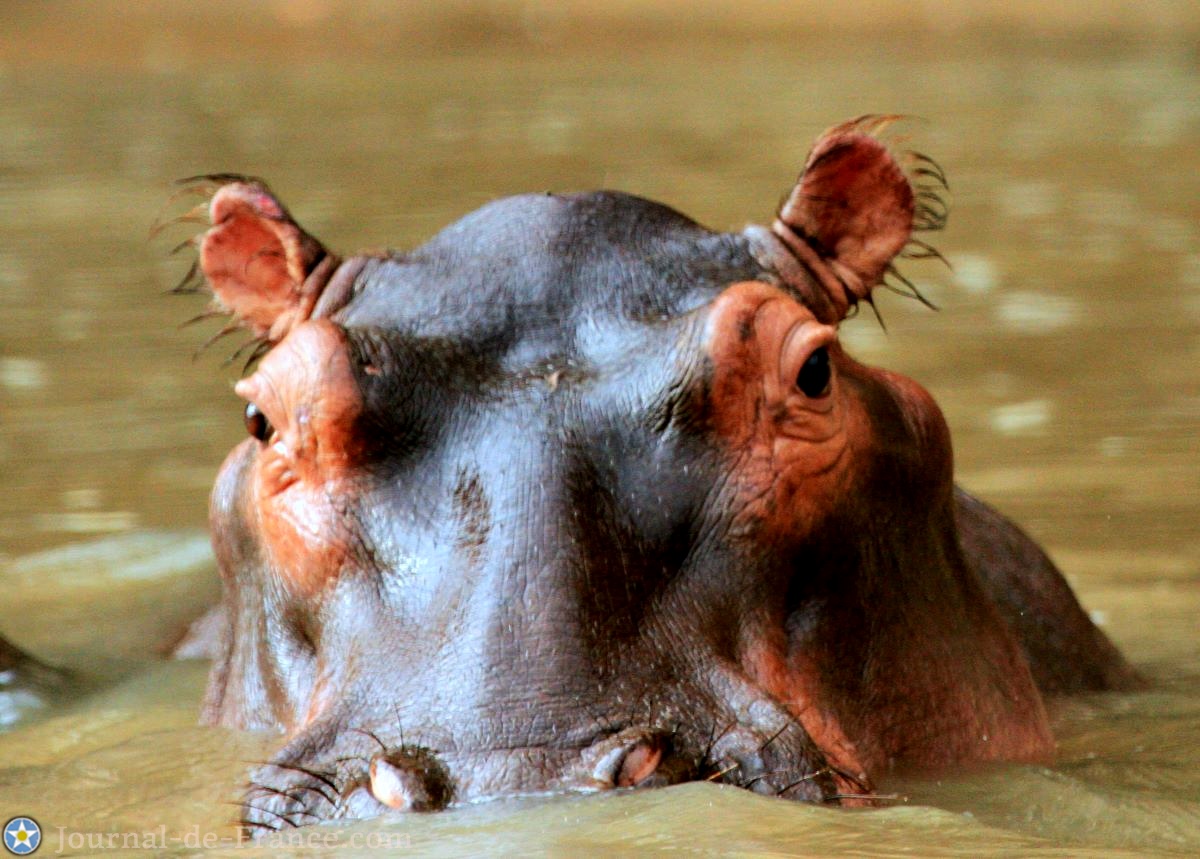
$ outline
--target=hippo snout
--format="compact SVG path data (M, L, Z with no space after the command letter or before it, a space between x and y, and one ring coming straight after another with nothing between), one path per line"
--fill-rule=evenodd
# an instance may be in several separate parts
M626 788L663 787L697 779L735 785L763 794L820 802L838 802L853 780L824 763L799 724L778 714L783 724L772 732L737 724L712 725L707 736L687 736L678 723L670 727L630 727L602 732L589 744L576 747L558 747L542 744L489 750L435 750L411 744L390 745L373 732L353 729L339 740L335 765L276 760L254 771L244 802L243 825L250 834L326 819L357 819L387 813L437 811L451 804L492 797L542 794L548 791L592 792Z

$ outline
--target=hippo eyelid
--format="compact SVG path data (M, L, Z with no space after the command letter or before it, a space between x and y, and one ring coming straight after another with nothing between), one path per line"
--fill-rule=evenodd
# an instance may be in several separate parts
M832 359L831 349L837 338L835 328L810 319L797 322L784 338L780 358L780 381L785 387L811 400L817 401L824 400L832 393L835 371Z

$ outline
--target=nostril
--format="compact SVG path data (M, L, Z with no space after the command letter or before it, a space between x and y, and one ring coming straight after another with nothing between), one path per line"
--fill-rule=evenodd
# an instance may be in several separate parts
M625 730L601 740L585 752L584 759L593 787L607 788L640 786L653 777L663 759L667 743L666 738L659 732L634 728Z
M396 765L384 758L378 757L371 761L369 770L371 794L382 804L397 810L421 810L415 806L422 805L427 798L417 774L403 767Z
M369 766L369 778L370 792L379 803L396 810L418 812L439 810L448 804L450 797L449 785L443 769L429 754L400 752L396 754L375 756Z
M653 775L662 759L663 753L662 743L656 736L649 741L642 741L627 751L622 761L614 782L617 787L629 787L639 785Z

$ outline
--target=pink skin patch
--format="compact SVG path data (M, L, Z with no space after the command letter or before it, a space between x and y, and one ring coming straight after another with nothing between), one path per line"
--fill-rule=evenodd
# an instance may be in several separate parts
M707 322L707 348L714 367L709 399L715 428L733 459L734 484L742 497L730 501L743 521L770 532L796 533L799 523L816 521L828 492L833 492L841 479L839 465L853 431L866 432L853 421L856 413L849 409L834 366L827 389L816 396L807 396L796 384L801 367L819 348L829 351L831 362L837 348L835 327L817 322L812 313L780 289L758 281L731 285L714 303Z
M384 759L377 758L371 761L369 768L370 790L377 801L390 808L401 811L408 810L411 804L411 800L403 771Z
M304 322L265 357L256 373L234 386L238 395L257 406L274 430L261 444L253 469L254 510L275 570L294 591L308 596L318 591L350 560L349 540L339 506L354 495L345 485L351 481L362 443L354 425L362 409L362 400L350 363L344 332L328 320Z
M310 316L320 290L306 285L308 274L326 255L319 243L300 228L271 194L255 184L233 183L221 187L210 201L209 212L213 226L206 232L200 246L200 264L218 302L229 310L257 336L276 342L284 337L291 328Z
M764 283L746 282L730 286L714 303L708 319L706 345L713 367L707 402L715 431L727 450L731 475L724 500L749 538L770 543L800 539L820 528L829 511L853 504L864 477L861 467L898 452L880 448L880 435L864 404L864 395L891 399L912 443L900 446L913 458L908 479L913 486L927 482L930 493L952 486L952 458L949 432L940 410L922 386L902 376L861 366L840 352L833 327L816 322L809 310L781 290ZM1043 760L1052 748L1044 714L1024 666L1009 639L982 621L965 633L967 643L947 636L937 612L917 602L906 609L908 622L921 633L910 639L911 629L895 627L890 647L872 656L874 667L892 686L870 691L889 705L876 709L832 695L825 684L840 669L835 660L795 650L784 631L783 618L764 615L758 625L749 623L738 661L755 682L785 704L826 756L841 791L848 794L902 752L931 765L997 758ZM954 690L943 688L934 666L962 646L976 646L988 655L979 665L959 669ZM830 377L824 390L806 393L797 383L798 369L820 348L830 353ZM897 721L896 689L907 689L905 719ZM947 578L947 598L966 599ZM888 660L901 651L912 657L892 664ZM940 569L934 554L931 569Z
M615 782L615 787L633 787L648 779L657 769L661 761L663 753L662 745L656 743L642 742L637 745L626 754Z
M906 174L885 145L869 134L896 118L876 117L853 121L828 130L814 145L797 185L781 209L773 230L822 286L835 305L838 319L843 318L852 303L869 298L870 290L880 283L894 260L912 236L916 203L914 191Z
M845 452L855 436L869 432L861 416L849 400L833 363L827 387L812 397L796 387L801 369L817 350L837 351L836 327L818 322L811 311L777 288L757 281L731 285L715 302L708 320L707 347L714 366L710 398L716 430L730 451L739 519L752 525L758 539L795 534L813 526L833 493L840 492L853 476L845 474ZM764 618L758 633L751 635L742 647L742 664L757 683L786 705L831 762L835 782L843 793L857 793L867 781L865 768L836 718L822 704L816 669L789 664L789 648L781 618Z
M743 649L742 662L750 676L764 689L786 706L826 758L840 793L856 794L871 782L856 748L822 697L819 668L808 663L798 654L789 654L788 640L780 623L770 626L772 632L750 642ZM851 806L860 804L852 800L844 803Z

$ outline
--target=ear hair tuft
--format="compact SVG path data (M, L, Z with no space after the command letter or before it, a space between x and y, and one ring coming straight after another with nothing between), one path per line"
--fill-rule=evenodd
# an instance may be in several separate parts
M822 287L842 318L858 301L867 300L872 289L881 285L930 304L894 267L896 257L943 259L928 243L913 239L913 232L943 229L948 217L948 206L943 196L949 187L943 169L928 156L912 151L893 152L878 136L903 117L896 115L866 115L833 127L817 138L795 187L781 207L772 229Z

